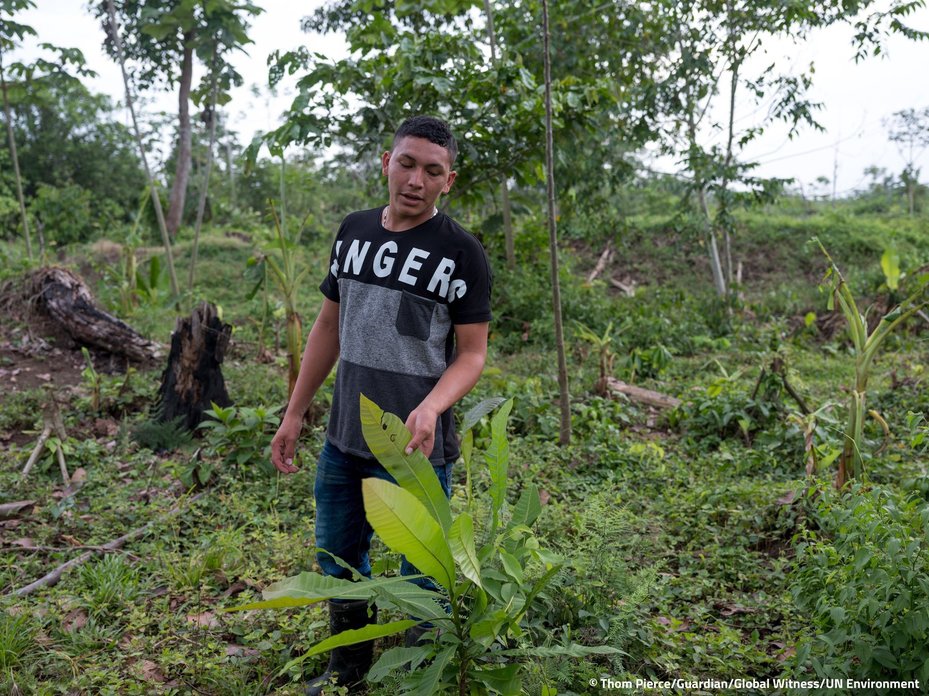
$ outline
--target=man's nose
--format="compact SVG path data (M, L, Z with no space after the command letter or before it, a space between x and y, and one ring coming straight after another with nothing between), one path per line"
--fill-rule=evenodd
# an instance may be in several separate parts
M422 186L423 180L423 173L422 169L418 167L414 167L410 173L409 181L409 185L418 188Z

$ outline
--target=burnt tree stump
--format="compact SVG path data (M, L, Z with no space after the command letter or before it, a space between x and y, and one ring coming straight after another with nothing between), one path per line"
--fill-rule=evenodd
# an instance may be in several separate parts
M145 338L130 326L97 306L90 291L82 279L70 270L54 266L40 269L27 278L26 290L30 300L42 310L55 324L63 329L77 344L102 349L112 354L120 355L137 362L145 362L162 357L162 346Z
M156 409L156 419L160 422L178 421L179 425L191 431L195 430L203 419L203 413L211 408L211 402L223 407L229 406L232 402L227 393L221 367L231 334L232 326L222 322L212 304L202 301L189 317L178 318L175 330L172 335L167 365L163 373Z

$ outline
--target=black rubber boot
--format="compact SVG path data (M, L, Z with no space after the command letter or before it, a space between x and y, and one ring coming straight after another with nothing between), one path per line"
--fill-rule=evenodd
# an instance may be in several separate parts
M433 629L433 626L428 624L424 625L420 624L406 630L404 634L404 647L417 647L425 645L430 641L424 638L426 633Z
M366 675L371 666L373 658L373 640L334 649L330 652L330 660L325 672L307 683L306 696L321 696L334 677L338 686L356 687L363 683ZM329 601L330 627L331 636L350 629L358 629L377 621L377 605L372 606L370 615L366 599L357 601L339 602Z

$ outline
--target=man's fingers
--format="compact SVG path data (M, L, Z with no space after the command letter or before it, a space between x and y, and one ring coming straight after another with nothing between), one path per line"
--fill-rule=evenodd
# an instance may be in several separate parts
M294 473L299 470L293 465L294 451L294 444L283 438L278 441L272 443L272 463L279 472L287 474Z

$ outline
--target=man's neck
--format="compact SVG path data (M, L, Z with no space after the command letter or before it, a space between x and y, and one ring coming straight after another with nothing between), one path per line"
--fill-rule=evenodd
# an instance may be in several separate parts
M381 221L382 226L389 231L396 232L403 232L418 226L431 219L437 215L438 209L434 206L432 213L414 218L395 217L389 204L384 209L382 214Z

